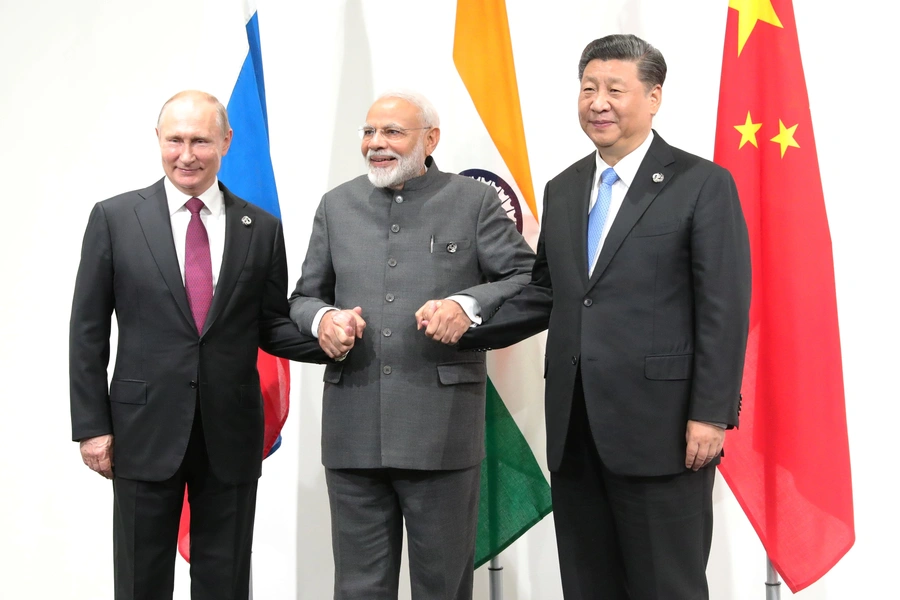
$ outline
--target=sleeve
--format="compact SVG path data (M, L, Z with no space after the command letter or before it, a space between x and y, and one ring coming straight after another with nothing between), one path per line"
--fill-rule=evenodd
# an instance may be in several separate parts
M260 337L260 348L274 355L296 361L320 363L328 361L327 355L321 349L316 339L302 333L290 319L286 292L287 284L287 272L286 255L282 225L278 220L274 237L271 263L266 281L259 323Z
M507 347L547 329L553 302L552 284L545 246L545 235L548 228L548 219L552 218L549 209L549 183L545 186L544 197L543 221L530 280L518 294L508 299L491 313L481 312L485 322L468 330L459 341L458 345L461 350L484 350Z
M503 209L498 197L491 188L486 187L481 200L476 233L476 246L479 265L486 282L455 293L470 296L480 305L482 319L492 315L502 303L520 292L529 281L534 260L534 254Z
M84 236L80 262L76 278L70 322L69 357L70 401L73 441L112 433L107 370L110 354L110 338L112 313L115 307L112 247L107 218L102 204L97 203L92 210Z
M737 425L743 367L748 333L751 290L751 276L749 238L735 183L727 170L716 168L700 190L693 218L690 238L695 319L695 353L689 419L731 425Z
M326 196L322 199L316 212L306 257L302 266L301 275L290 298L290 317L303 333L313 336L312 325L321 309L333 306L335 297L335 287L336 277L331 256L326 213Z

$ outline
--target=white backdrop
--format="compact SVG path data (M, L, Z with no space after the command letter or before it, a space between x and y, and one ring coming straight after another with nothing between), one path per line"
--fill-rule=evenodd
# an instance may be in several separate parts
M0 0L0 167L3 195L0 276L5 290L0 301L0 375L7 383L0 410L0 598L89 600L112 597L111 491L109 484L85 469L69 436L67 333L71 296L83 230L92 203L117 193L148 185L162 175L153 128L161 102L181 88L205 88L226 102L246 51L242 30L217 25L232 15L213 0ZM848 5L794 0L834 248L856 510L857 544L836 568L798 597L806 600L887 598L900 554L896 497L888 489L898 469L891 460L891 429L900 416L896 383L887 380L898 362L896 223L900 222L887 116L895 104L888 90L895 70L888 67L898 9L889 3L861 0ZM444 116L442 145L467 133L453 128L453 108L441 102L459 82L451 61L455 2L405 0L308 2L258 0L273 156L287 241L291 280L296 280L304 256L314 208L324 191L363 171L355 130L377 91L399 85L416 88L430 96ZM592 148L576 121L577 59L589 40L613 32L633 32L661 48L670 66L663 105L654 126L668 142L711 159L727 0L610 0L507 1L528 147L535 189ZM294 364L292 405L282 448L265 465L260 487L253 569L256 599L330 598L332 572L328 509L319 449L321 367ZM721 478L715 491L716 527L709 572L713 599L764 599L764 551ZM551 515L504 554L506 599L561 599ZM176 598L188 599L187 569L179 558ZM488 599L486 568L476 573L476 599Z

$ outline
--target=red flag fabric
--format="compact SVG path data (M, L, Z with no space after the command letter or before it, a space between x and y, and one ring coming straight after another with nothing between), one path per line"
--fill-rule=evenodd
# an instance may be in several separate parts
M731 171L736 181L750 233L753 281L750 329L742 391L743 399L740 428L727 432L726 455L719 469L757 532L772 563L794 593L817 581L848 551L855 541L849 454L831 244L794 15L791 0L730 0L724 50L714 160Z

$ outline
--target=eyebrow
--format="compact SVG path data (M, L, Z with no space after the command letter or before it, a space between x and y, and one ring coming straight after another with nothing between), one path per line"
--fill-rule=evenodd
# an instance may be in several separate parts
M411 127L404 126L392 121L379 127L366 122L362 127L381 128L391 128L404 129L408 129Z

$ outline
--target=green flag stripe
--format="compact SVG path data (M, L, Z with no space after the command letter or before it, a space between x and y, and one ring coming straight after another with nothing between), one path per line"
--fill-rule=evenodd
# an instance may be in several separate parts
M475 559L475 569L504 550L552 510L550 487L539 466L530 447L489 377L487 382L486 405L486 458L482 464L480 500Z

